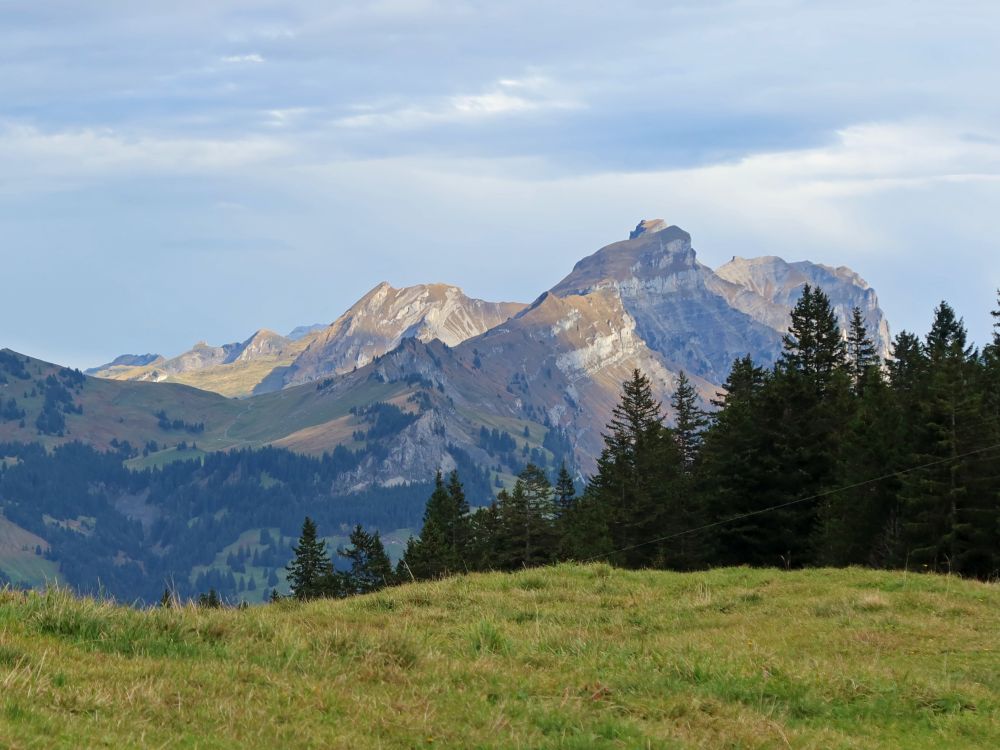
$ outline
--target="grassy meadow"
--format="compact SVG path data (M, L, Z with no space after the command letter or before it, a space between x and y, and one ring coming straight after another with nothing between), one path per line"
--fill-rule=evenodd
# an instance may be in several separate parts
M350 600L282 604L238 610L200 610L189 606L143 611L82 599L59 590L42 593L0 592L0 748L98 747L216 748L239 747L427 748L1000 748L1000 586L948 577L853 569L790 572L739 568L689 574L621 571L605 565L563 566L511 574L481 574L396 588Z

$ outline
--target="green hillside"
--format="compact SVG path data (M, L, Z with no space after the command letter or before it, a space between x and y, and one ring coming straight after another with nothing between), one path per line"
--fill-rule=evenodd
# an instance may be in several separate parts
M510 575L484 574L395 588L362 598L228 610L175 609L140 611L71 598L67 593L0 593L0 745L13 748L62 747L611 748L996 748L1000 742L1000 588L951 577L851 569L798 571L734 568L701 573L630 572L594 565L552 567Z
M193 458L190 450L177 449L195 443L202 452L272 445L317 456L341 446L353 449L370 447L355 440L356 432L368 429L362 416L354 413L377 402L388 402L414 415L434 410L447 422L450 439L464 449L476 449L480 428L510 430L518 439L518 453L496 458L482 454L477 458L483 463L502 465L502 475L509 480L514 467L523 465L521 449L534 450L536 462L544 457L558 466L557 455L542 446L549 429L536 421L499 416L494 409L482 405L501 396L476 384L478 378L458 367L472 385L457 390L471 394L466 403L457 404L434 382L392 362L387 365L392 371L388 380L374 374L371 366L356 373L238 400L178 383L122 381L83 376L72 370L0 348L0 442L39 442L48 448L76 440L104 451L125 441L138 450L156 444L129 464L135 469ZM407 479L424 482L434 467L423 467ZM391 443L398 435L385 434L382 441ZM404 345L400 359L408 360L408 348ZM55 417L40 424L45 413Z

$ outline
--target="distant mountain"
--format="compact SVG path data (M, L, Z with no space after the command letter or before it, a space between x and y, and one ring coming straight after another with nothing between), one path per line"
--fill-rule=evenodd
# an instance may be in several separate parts
M806 261L789 263L773 255L748 259L737 257L715 270L717 277L730 284L716 284L712 287L728 300L731 305L777 331L784 333L789 323L789 312L798 299L805 284L822 288L829 297L844 329L854 307L859 307L866 318L870 336L878 346L882 357L888 356L891 342L888 322L879 305L876 293L860 275L845 266L835 268Z
M520 303L490 302L467 297L458 287L441 284L419 285L397 289L384 282L370 291L326 329L316 333L305 350L296 359L284 377L285 386L318 379L333 374L341 374L363 366L397 346L403 339L412 338L425 342L437 339L451 347L501 324L526 306Z
M283 337L272 331L261 329L244 341L214 347L201 340L189 350L169 359L158 357L145 363L139 362L132 366L107 366L88 370L88 374L115 380L182 383L228 396L245 396L251 394L275 369L288 366L308 344L308 335L295 340Z
M202 341L186 352L170 359L159 357L145 361L132 355L123 355L110 364L88 370L88 374L119 380L183 383L230 396L246 396L268 392L328 376L348 372L393 349L404 337L428 341L438 338L451 346L503 322L525 306L520 303L497 303L469 298L457 287L441 284L421 285L397 289L384 282L369 292L330 325L300 326L284 337L264 328L243 342L212 346Z
M295 327L290 333L286 334L286 338L292 341L296 341L303 338L312 333L325 329L328 324L319 323L310 325Z
M627 240L611 244L577 263L572 273L552 289L555 295L588 295L601 290L611 291L620 298L623 310L635 321L635 333L654 351L663 357L665 365L675 372L682 369L715 384L723 383L734 359L747 353L764 362L772 362L780 346L780 334L735 308L713 288L714 272L697 260L689 234L660 220L641 222Z
M110 377L117 370L140 367L164 360L160 354L150 354L139 355L129 354L120 355L110 362L96 367L90 368L85 370L85 374L103 377Z
M649 375L658 398L667 404L683 369L705 401L716 394L734 358L749 354L763 366L776 361L791 308L807 282L824 288L843 322L854 305L862 308L880 348L887 352L889 330L873 289L852 270L773 258L735 259L715 271L699 262L689 234L660 220L642 221L630 235L580 260L565 278L529 305L475 301L455 287L437 284L396 289L381 283L330 325L286 337L263 329L241 342L216 347L200 342L180 356L126 355L95 370L98 378L2 349L0 357L0 466L15 465L26 454L15 443L40 444L49 450L76 442L120 453L105 460L137 469L187 461L155 483L156 495L130 489L127 471L110 484L95 473L77 495L34 498L48 505L14 506L0 497L0 506L21 519L0 515L0 536L16 541L0 548L0 571L22 571L21 581L39 583L65 571L35 550L55 544L66 554L84 533L86 549L105 556L87 574L134 592L144 568L177 556L179 549L224 555L267 527L294 526L306 512L342 525L362 519L403 529L417 522L433 472L460 468L473 505L484 504L530 460L552 473L565 461L581 481L594 470L607 420L633 367ZM321 457L305 490L293 470L295 456L280 452L237 453L266 446ZM132 550L130 523L158 533L156 551ZM169 540L193 533L187 505L199 512L198 539L169 550ZM97 460L69 445L77 470ZM98 513L74 504L99 504L92 490L100 485L105 499ZM182 473L188 484L166 491ZM198 585L197 570L192 567L190 585Z
M663 403L668 402L680 371L686 372L706 401L716 393L735 358L748 354L767 367L778 358L791 309L806 283L821 286L831 298L843 325L853 305L862 308L881 351L888 351L890 331L873 289L852 270L770 257L732 260L715 271L700 262L688 233L659 219L641 221L626 239L606 246L578 262L568 275L530 305L473 300L456 287L438 284L398 288L380 283L331 324L293 339L263 330L241 343L214 347L201 343L180 356L131 368L122 363L99 373L116 379L179 382L227 395L256 396L236 408L235 424L209 427L200 443L208 448L270 444L316 454L341 445L357 449L369 446L364 410L375 399L385 400L414 417L398 421L395 433L377 428L379 449L365 456L343 486L358 487L414 481L439 466L453 466L454 450L465 451L506 477L525 456L510 455L508 440L500 461L479 431L509 433L525 455L570 457L583 473L590 470L601 447L601 434L622 382L636 366L649 374Z

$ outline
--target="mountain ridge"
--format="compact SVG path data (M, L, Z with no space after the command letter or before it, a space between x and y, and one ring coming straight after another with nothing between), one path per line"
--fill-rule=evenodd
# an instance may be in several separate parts
M189 385L248 398L228 424L210 428L199 444L214 450L228 446L271 444L316 454L341 446L368 450L363 418L349 412L379 398L408 414L395 436L383 435L377 458L362 459L355 477L343 480L351 486L412 481L437 467L453 465L453 450L469 451L487 461L478 444L480 429L528 433L523 449L555 461L557 452L586 474L601 450L603 426L618 397L620 385L636 366L648 374L669 418L669 399L683 370L705 403L716 395L734 359L747 355L767 367L778 358L790 310L805 284L822 282L844 326L852 305L859 304L874 324L880 350L888 349L888 327L872 287L853 270L801 261L790 263L774 256L734 259L714 270L699 261L688 232L661 219L646 219L627 235L578 261L568 275L529 304L476 301L451 284L427 284L398 288L381 281L329 325L293 341L263 328L239 344L211 347L204 343L178 357L114 375L118 380L182 380ZM509 476L518 460L511 456L493 466L497 476ZM270 424L247 429L269 415Z

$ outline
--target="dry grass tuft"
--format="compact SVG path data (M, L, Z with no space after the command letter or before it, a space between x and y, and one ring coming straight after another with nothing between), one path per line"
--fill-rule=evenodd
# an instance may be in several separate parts
M245 610L202 610L192 607L139 611L52 590L42 593L0 592L0 747L220 747L483 748L782 747L893 748L1000 748L1000 587L957 579L852 569L789 572L740 568L688 574L622 571L606 565L568 566L509 574L481 574L407 586L348 601L290 602Z

